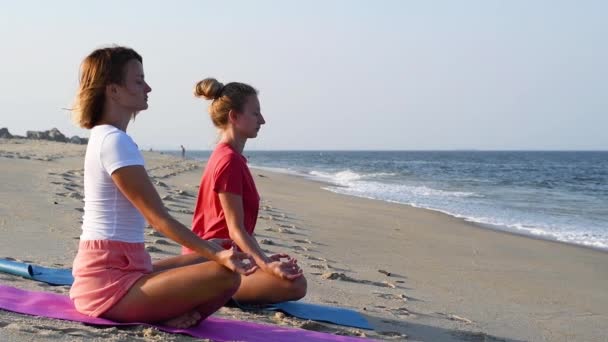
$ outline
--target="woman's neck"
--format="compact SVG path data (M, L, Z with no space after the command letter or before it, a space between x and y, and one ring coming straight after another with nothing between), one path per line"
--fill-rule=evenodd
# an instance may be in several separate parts
M242 154L247 140L247 138L244 138L240 137L231 130L227 130L222 133L222 136L220 140L220 143L224 143L230 145L233 149L241 154Z
M104 105L104 110L102 114L102 118L99 122L99 124L104 124L111 125L125 132L126 132L129 122L133 116L133 113L131 113L127 110L120 106L116 106L111 102L107 101Z
M106 115L104 114L98 124L103 125L101 124L111 125L125 132L126 132L128 124L129 124L130 118L129 116L122 116L124 117L117 116L115 117L110 115Z

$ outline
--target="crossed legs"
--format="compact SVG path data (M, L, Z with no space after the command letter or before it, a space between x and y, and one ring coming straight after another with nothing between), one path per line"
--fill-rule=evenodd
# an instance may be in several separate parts
M239 287L241 276L214 262L201 262L202 258L191 255L189 256L179 256L161 261L155 264L153 273L145 275L137 281L120 301L101 316L117 321L130 322L134 321L147 322L161 322L166 325L179 328L185 328L196 324L202 319L206 318L221 307L232 297Z

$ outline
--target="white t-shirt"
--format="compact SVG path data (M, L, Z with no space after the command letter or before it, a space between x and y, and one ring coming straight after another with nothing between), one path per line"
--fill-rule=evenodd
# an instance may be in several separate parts
M145 221L142 215L120 191L111 178L112 173L122 167L134 165L144 165L144 160L136 144L126 133L111 125L99 125L92 128L85 156L84 173L84 210L81 240L115 240L133 243L139 243L144 242L144 231Z

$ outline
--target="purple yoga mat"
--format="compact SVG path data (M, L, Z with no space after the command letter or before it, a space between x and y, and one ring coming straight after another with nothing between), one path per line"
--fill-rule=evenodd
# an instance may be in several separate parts
M112 326L125 325L150 325L167 332L188 334L195 337L211 339L217 341L298 341L302 340L311 341L360 341L360 338L341 336L293 328L287 328L248 322L210 317L203 321L198 326L187 329L175 329L160 325L141 323L119 323L101 318L96 318L84 315L76 311L71 300L66 296L52 293L31 291L0 285L0 309L26 314L45 317L79 322L96 325Z

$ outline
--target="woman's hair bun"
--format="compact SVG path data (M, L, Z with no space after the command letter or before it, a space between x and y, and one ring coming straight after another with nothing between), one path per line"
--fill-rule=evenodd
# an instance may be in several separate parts
M194 90L194 95L197 97L203 97L208 100L212 100L220 97L221 92L224 86L221 82L218 81L214 78L205 78L197 83Z

